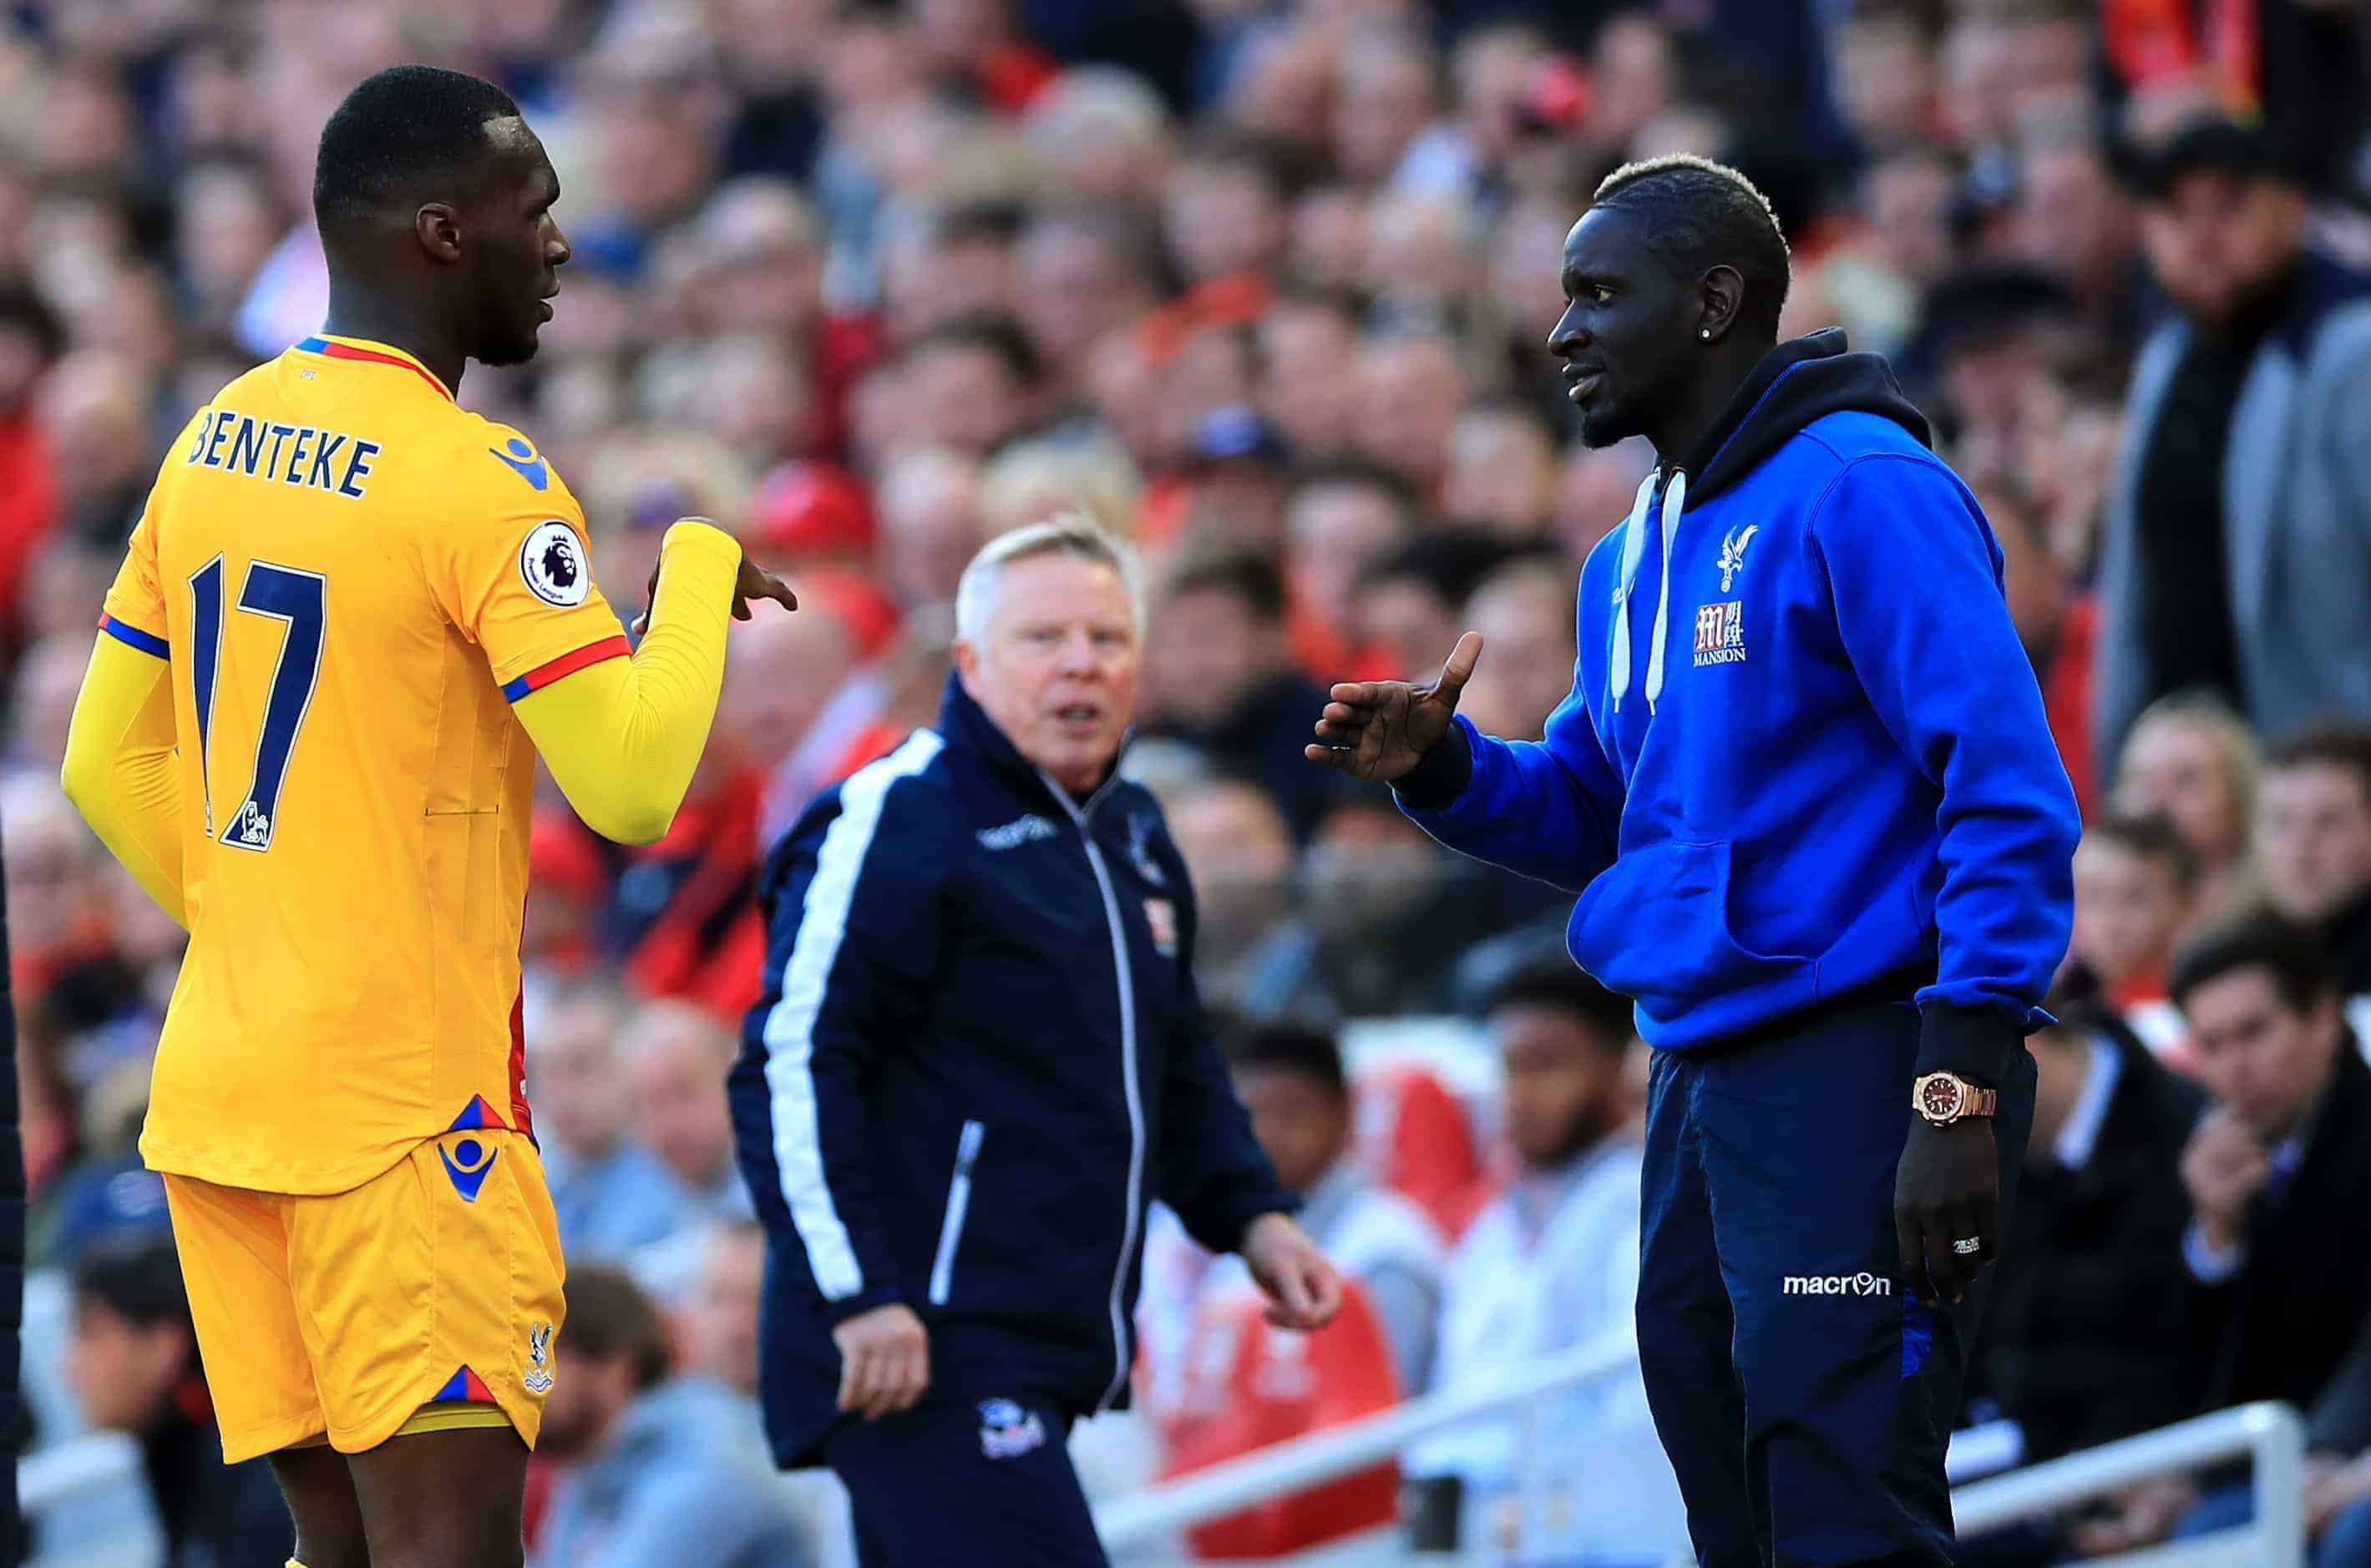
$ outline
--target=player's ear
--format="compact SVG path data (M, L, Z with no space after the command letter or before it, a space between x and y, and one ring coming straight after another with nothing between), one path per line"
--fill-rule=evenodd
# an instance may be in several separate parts
M447 202L430 202L417 209L414 219L414 233L419 243L434 259L450 263L460 259L460 238L455 209Z
M1702 341L1716 342L1722 339L1734 322L1742 300L1744 282L1741 273L1732 267L1723 264L1709 269L1700 279L1698 336Z

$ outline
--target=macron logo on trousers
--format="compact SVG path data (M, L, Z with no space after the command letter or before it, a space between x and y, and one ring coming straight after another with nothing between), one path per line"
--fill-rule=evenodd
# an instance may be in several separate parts
M1892 1282L1886 1277L1867 1271L1856 1274L1829 1276L1783 1276L1781 1292L1786 1296L1827 1296L1848 1295L1862 1297L1892 1295Z

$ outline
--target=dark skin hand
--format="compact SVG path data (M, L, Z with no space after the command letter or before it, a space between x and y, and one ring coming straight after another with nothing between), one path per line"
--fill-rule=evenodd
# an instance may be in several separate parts
M1366 780L1390 782L1405 776L1447 733L1463 689L1480 657L1484 641L1478 633L1467 632L1459 640L1435 683L1420 686L1401 681L1336 684L1314 730L1319 741L1305 747L1307 758Z
M1905 1286L1917 1300L1931 1307L1957 1302L2000 1250L1997 1154L1992 1120L1974 1117L1939 1127L1915 1117L1898 1166L1894 1214ZM1972 1255L1954 1252L1952 1242L1974 1237L1982 1245Z
M752 599L769 599L781 605L786 611L795 611L799 605L794 594L778 576L759 567L748 558L745 550L740 561L731 610L734 620L747 621L753 617L749 603ZM660 578L660 563L654 563L647 588L645 610L632 622L630 629L637 637L646 632ZM687 518L680 521L711 521L703 518Z

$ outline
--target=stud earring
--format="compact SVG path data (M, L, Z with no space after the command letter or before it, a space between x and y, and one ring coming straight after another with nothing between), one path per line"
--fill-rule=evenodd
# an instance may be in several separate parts
M1709 328L1700 329L1699 335L1700 339L1708 341L1710 336Z

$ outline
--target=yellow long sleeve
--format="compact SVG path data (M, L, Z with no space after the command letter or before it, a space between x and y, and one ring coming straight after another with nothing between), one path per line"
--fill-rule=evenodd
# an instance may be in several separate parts
M742 551L736 540L710 525L687 520L672 526L663 546L658 592L647 632L633 656L591 664L519 699L513 707L561 790L583 821L603 836L628 845L653 842L667 831L693 777L713 721L723 679L726 628Z
M102 633L98 639L72 718L62 777L64 790L107 847L168 914L187 927L182 872L182 827L170 664Z

